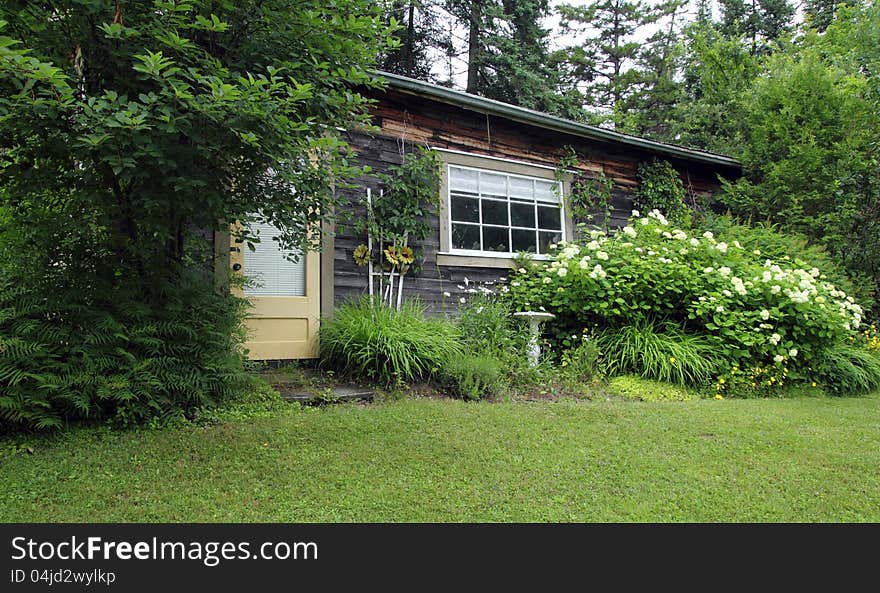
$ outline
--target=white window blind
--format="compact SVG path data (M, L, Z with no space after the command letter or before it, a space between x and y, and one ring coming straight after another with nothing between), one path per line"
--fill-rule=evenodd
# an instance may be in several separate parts
M256 251L252 251L245 245L243 246L245 275L252 281L253 285L247 286L243 292L248 296L305 296L305 258L301 256L296 263L286 259L285 254L299 252L282 251L274 238L280 234L277 228L267 223L252 223L249 227L251 236L259 233L260 243L255 244Z

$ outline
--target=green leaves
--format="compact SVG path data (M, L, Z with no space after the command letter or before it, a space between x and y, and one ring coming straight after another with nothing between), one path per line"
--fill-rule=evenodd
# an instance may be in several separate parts
M161 51L155 52L148 51L145 55L134 54L133 58L141 63L133 65L134 71L141 72L156 77L162 76L167 78L181 71L180 68L173 67L174 62L169 58L164 57Z
M195 15L195 22L192 26L193 29L202 30L221 33L226 31L230 27L229 23L221 21L215 14L211 14L209 19L199 15Z
M0 144L3 165L0 169L0 285L8 280L45 299L38 314L22 317L60 335L52 342L30 334L21 340L46 346L46 356L15 356L14 388L0 380L0 394L11 393L19 424L37 427L60 418L115 414L131 422L189 403L202 404L231 391L241 363L235 332L243 313L232 298L206 302L200 296L216 294L210 278L194 292L178 281L189 270L210 268L204 236L258 213L282 229L285 247L314 247L320 237L305 235L323 218L330 218L337 201L333 188L357 173L337 132L367 123L366 100L356 89L377 84L367 75L387 40L387 28L375 18L380 8L363 0L301 1L294 10L283 0L126 0L116 14L104 3L88 0L79 11L37 3L4 9L0 32ZM6 326L0 315L0 335L22 335L26 328ZM94 327L107 318L118 325L113 332ZM170 302L181 306L174 316L164 314Z
M649 365L647 349L641 362L637 352L648 345L681 361L686 350L670 354L690 337L712 343L711 358L719 363L718 373L729 367L778 366L780 374L808 369L822 357L824 350L853 336L852 329L861 322L864 311L818 268L790 257L772 241L787 244L796 255L812 255L798 243L763 228L731 227L716 232L674 228L658 211L630 221L631 225L610 236L595 230L579 244L560 244L551 261L524 268L513 276L509 285L511 300L518 308L534 310L541 305L558 317L550 325L556 343L566 347L567 336L593 326L603 330L610 341L606 345L609 365L624 364L613 357L625 355L626 363L618 370L638 372L666 379L675 368L663 364L659 353ZM679 374L677 381L705 381L706 373L693 371L690 380ZM671 323L678 330L661 329Z

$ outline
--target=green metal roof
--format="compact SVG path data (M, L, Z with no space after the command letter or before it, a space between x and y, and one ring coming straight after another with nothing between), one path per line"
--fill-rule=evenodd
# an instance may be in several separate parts
M474 111L577 136L594 140L627 145L655 153L687 160L741 169L741 163L732 157L713 153L659 142L561 118L533 110L470 94L465 92L386 72L375 72L376 76L386 81L389 87L402 92L425 97Z

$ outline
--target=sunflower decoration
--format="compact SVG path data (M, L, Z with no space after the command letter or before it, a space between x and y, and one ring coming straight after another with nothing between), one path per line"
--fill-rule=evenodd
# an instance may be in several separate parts
M397 253L398 259L401 264L408 265L414 263L414 254L413 249L407 246L405 246L398 249Z
M384 250L385 257L389 263L393 266L399 265L400 262L397 250L394 246L390 246Z
M365 244L359 244L355 249L353 254L353 258L355 262L358 266L363 266L368 264L372 256L371 251Z

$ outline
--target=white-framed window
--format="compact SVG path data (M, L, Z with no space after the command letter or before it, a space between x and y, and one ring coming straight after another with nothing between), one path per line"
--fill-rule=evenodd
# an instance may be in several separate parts
M549 252L549 245L565 239L565 222L561 183L555 180L450 164L447 166L448 192L446 199L450 253L465 255L500 257L513 257L517 252L527 251L540 256Z

